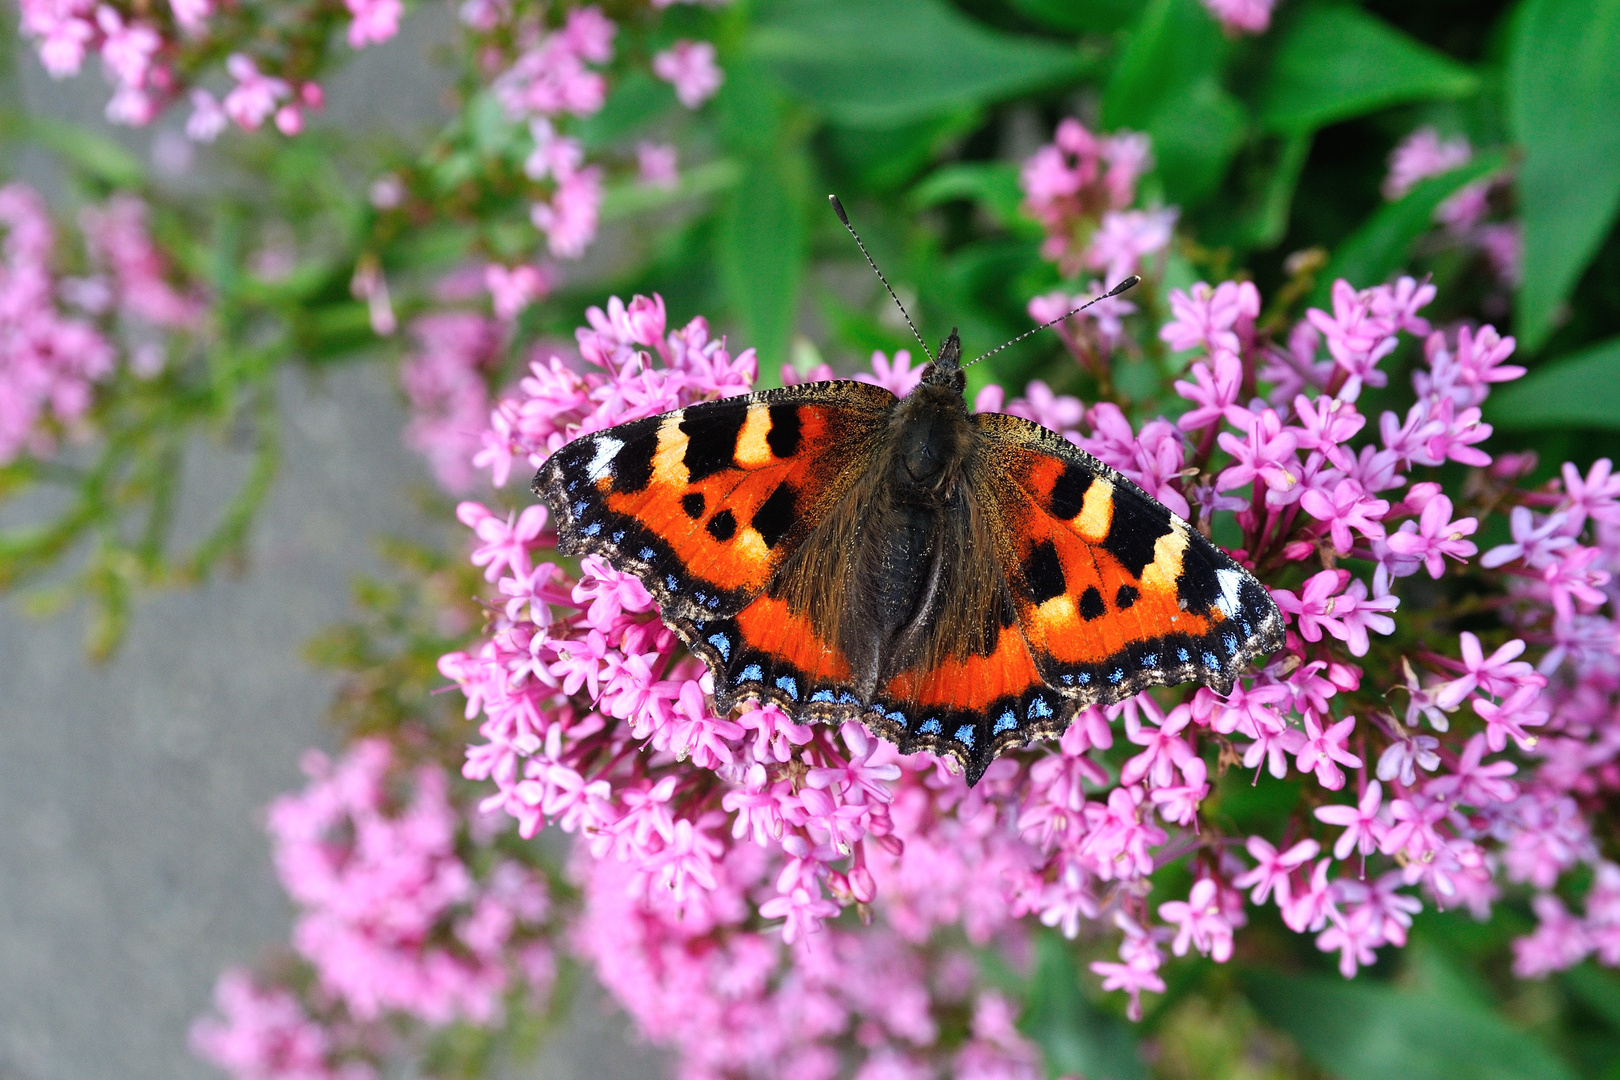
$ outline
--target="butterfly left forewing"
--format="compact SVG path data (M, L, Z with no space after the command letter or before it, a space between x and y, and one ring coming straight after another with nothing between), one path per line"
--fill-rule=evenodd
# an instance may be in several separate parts
M998 555L1016 600L1019 626L1045 681L1068 698L1089 704L1119 701L1149 686L1196 681L1225 692L1243 668L1282 645L1283 621L1265 588L1227 555L1127 479L1051 431L1018 417L981 413L973 418L983 438L981 467L973 473L985 499L996 507Z
M563 552L601 554L620 570L638 575L668 618L708 619L736 615L758 596L857 473L895 398L888 391L856 381L806 384L696 405L584 436L557 451L539 471L532 486L554 508Z

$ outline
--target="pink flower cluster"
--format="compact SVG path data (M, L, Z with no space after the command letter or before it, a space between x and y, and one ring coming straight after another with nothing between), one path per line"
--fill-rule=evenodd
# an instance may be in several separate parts
M529 121L534 147L524 167L531 180L551 183L550 198L533 203L530 216L536 228L546 234L553 256L577 259L595 236L603 193L601 168L585 165L585 150L580 140L558 133L554 121L563 116L585 117L600 110L606 99L607 80L589 64L603 64L612 59L616 26L595 6L570 11L564 26L531 42L493 85L496 96L512 119Z
M474 312L440 312L416 318L409 328L416 347L406 357L400 369L400 380L413 413L404 433L406 445L424 455L441 486L451 492L465 492L474 485L476 476L471 460L481 445L489 410L488 380L498 364L504 344L500 325Z
M33 190L19 183L0 187L0 465L11 461L21 454L45 455L53 449L59 428L79 422L90 408L95 384L107 378L114 369L115 349L94 323L64 314L57 297L103 300L97 312L106 310L107 289L86 287L86 283L57 279L51 265L57 239L44 202Z
M63 78L78 74L90 53L98 54L115 91L105 110L110 121L139 127L149 123L189 89L179 71L228 49L229 43L213 37L214 0L170 0L165 14L149 5L78 0L22 0L22 34L35 42L40 60L52 77ZM295 82L260 71L259 62L245 53L231 52L225 67L235 84L222 103L204 88L189 87L193 110L186 133L198 141L212 141L230 121L252 131L273 117L278 129L291 136L302 129L305 108L320 109L324 94L315 82ZM348 42L355 48L387 40L395 35L402 10L401 0L345 0L352 17Z
M1277 903L1284 921L1353 972L1385 945L1400 945L1423 903L1488 910L1503 879L1550 890L1571 868L1597 859L1578 798L1620 779L1620 735L1602 720L1619 685L1606 606L1618 483L1602 468L1557 492L1512 494L1522 460L1492 461L1479 408L1492 384L1517 377L1511 342L1487 326L1435 331L1421 315L1434 288L1408 279L1362 291L1337 282L1331 311L1311 310L1279 344L1256 326L1261 299L1252 285L1231 282L1174 293L1164 341L1192 358L1177 391L1192 408L1136 428L1114 403L1083 404L1038 384L1004 408L1057 429L1197 523L1231 510L1243 539L1235 554L1257 569L1292 624L1285 649L1231 692L1155 693L1080 714L1062 740L998 761L972 791L929 758L903 759L858 727L802 728L771 707L715 716L706 673L661 624L641 583L588 556L574 575L554 560L543 506L506 516L464 503L459 516L479 537L473 556L500 598L483 642L440 661L482 723L463 771L494 786L484 809L507 811L527 836L549 823L577 836L576 869L592 899L580 945L650 1035L674 1041L697 1076L751 1068L749 1055L819 1054L853 1029L869 1031L874 1061L906 1053L904 1031L848 997L873 971L922 972L921 959L873 959L935 944L938 929L959 926L973 942L1017 941L1026 915L1073 935L1109 924L1121 930L1120 961L1094 964L1105 985L1131 996L1161 989L1165 952L1228 958L1249 904ZM640 298L593 312L578 336L588 375L553 357L495 408L481 461L502 484L517 461L532 467L567 440L612 424L743 389L752 374L725 360L699 368L684 334L666 334L662 301ZM1472 633L1364 668L1376 637L1393 632L1403 578L1443 576L1474 558L1477 524L1427 471L1452 462L1478 469L1481 506L1516 498L1514 546L1485 560L1517 581L1502 610L1514 633L1490 650ZM1199 809L1230 761L1260 775L1308 777L1321 795L1279 838L1227 835ZM1362 387L1388 383L1380 365L1409 333L1424 340L1411 406L1369 422L1356 405ZM1574 955L1614 920L1601 900L1584 922L1550 920L1528 952ZM798 1016L806 993L832 993L820 1051L775 1020L785 989ZM1150 904L1148 875L1183 858L1195 872L1190 895ZM917 371L878 354L871 379L904 393ZM857 935L826 926L847 905L873 911L879 927ZM714 1009L702 1045L680 1032L676 1017ZM1557 758L1520 777L1558 732ZM755 916L780 928L781 946L754 927ZM1337 564L1346 557L1373 568L1364 578ZM1543 651L1539 668L1517 657L1533 644ZM815 981L833 964L835 993ZM979 407L1002 404L992 387Z
M198 1053L241 1078L321 1077L361 1080L375 1075L372 1063L388 1045L389 1019L404 1016L434 1028L459 1020L482 1026L499 1021L506 994L516 986L543 1000L550 990L556 964L546 925L551 909L549 890L534 870L508 858L480 859L484 871L475 877L457 838L463 817L449 800L449 777L435 765L402 768L388 742L373 738L359 741L336 764L312 750L303 764L311 782L303 792L278 799L270 810L269 825L278 875L300 910L291 942L315 976L302 1001L287 989L258 989L243 972L226 972L215 994L222 1017L198 1020L191 1038Z
M1517 221L1486 220L1491 216L1493 198L1509 183L1509 177L1495 177L1473 181L1445 200L1435 211L1435 220L1443 226L1449 244L1480 251L1502 285L1512 288L1519 281L1523 230ZM1427 125L1410 133L1390 154L1390 170L1382 189L1387 200L1400 200L1422 180L1445 174L1471 162L1474 151L1465 136L1442 141L1436 129Z
M1132 209L1140 176L1151 166L1148 136L1127 131L1101 137L1090 133L1079 121L1069 117L1057 126L1053 142L1040 148L1022 165L1021 182L1025 195L1024 208L1046 231L1040 254L1057 264L1066 277L1078 274L1083 267L1100 272L1110 284L1142 269L1143 260L1167 248L1178 213L1175 209Z

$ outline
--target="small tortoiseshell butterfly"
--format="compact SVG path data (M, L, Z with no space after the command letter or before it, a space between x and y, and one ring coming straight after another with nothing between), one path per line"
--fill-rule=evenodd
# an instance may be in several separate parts
M1117 702L1147 687L1196 681L1226 693L1243 667L1283 644L1283 620L1265 588L1233 560L1134 483L1052 431L1013 415L968 412L958 336L954 329L906 398L855 380L804 384L702 403L583 437L556 451L531 484L554 510L564 554L594 553L641 579L659 604L662 617L713 672L715 707L722 716L746 698L774 703L800 722L857 719L907 753L926 748L956 758L973 784L1001 751L1061 732L1086 705Z

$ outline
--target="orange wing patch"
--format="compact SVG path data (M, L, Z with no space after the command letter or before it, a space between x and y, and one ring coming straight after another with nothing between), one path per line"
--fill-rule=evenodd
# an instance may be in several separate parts
M772 576L857 474L894 398L887 390L861 383L845 382L786 388L735 399L704 403L582 437L555 453L537 475L534 486L558 512L561 543L565 553L597 552L642 578L667 615L707 618L735 614L765 589Z

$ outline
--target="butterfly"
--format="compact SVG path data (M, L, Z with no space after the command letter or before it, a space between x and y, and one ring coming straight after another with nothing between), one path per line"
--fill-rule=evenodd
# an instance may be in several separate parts
M956 760L972 785L999 754L1034 739L1061 735L1081 708L1120 701L1148 687L1194 681L1227 693L1240 670L1283 644L1283 619L1266 589L1244 568L1133 482L1049 429L1010 414L969 413L958 333L954 330L906 397L859 381L815 382L697 404L581 437L559 449L539 469L531 488L552 507L563 554L597 554L644 582L668 624L712 672L715 709L722 716L747 699L776 705L799 722L857 720L907 753L927 749Z

